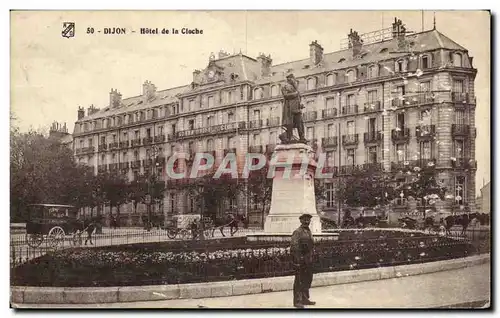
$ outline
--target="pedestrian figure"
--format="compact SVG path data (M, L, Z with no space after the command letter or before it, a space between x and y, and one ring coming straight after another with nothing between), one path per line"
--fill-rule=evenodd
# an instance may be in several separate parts
M90 245L93 245L92 240L92 234L95 228L95 224L94 220L90 219L84 230L86 233L87 231L87 236L85 240L84 245L87 245L87 241L90 241Z
M309 290L311 286L313 276L312 267L313 247L314 243L311 231L310 231L309 227L312 216L309 214L304 214L299 217L299 219L302 225L294 231L291 238L291 247L290 251L293 259L293 265L295 272L295 277L293 289L293 301L294 307L300 308L304 308L304 305L315 305L315 302L309 300Z

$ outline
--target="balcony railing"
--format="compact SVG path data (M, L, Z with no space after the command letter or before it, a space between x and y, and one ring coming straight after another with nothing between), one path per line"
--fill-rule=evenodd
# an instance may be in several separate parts
M149 145L153 143L153 137L147 137L143 138L143 145Z
M365 171L372 171L381 170L382 168L382 163L378 163L374 162L375 163L366 163L361 165L361 169Z
M405 95L401 97L395 97L392 101L392 106L398 107L405 106L417 105L422 104L433 103L435 99L435 95L433 93L427 92L423 92L425 93L420 93L408 95Z
M277 126L281 125L281 122L280 117L271 117L273 118L268 118L267 121L267 126Z
M228 133L237 131L239 129L246 129L246 122L240 121L241 122L236 122L224 124L208 127L204 127L191 130L187 130L176 132L173 139L193 137L201 135L205 135L223 133Z
M261 145L252 145L254 146L249 146L249 152L252 153L262 153L263 149L263 146Z
M420 139L431 138L434 136L435 136L436 131L435 130L435 125L424 125L422 126L417 126L415 129L416 137Z
M93 153L95 151L95 147L94 146L91 146L87 147L81 148L81 152L82 154L85 153Z
M322 116L324 119L333 118L337 116L337 109L335 108L329 108L331 109L326 109L322 110Z
M340 166L339 173L342 175L351 174L360 170L360 166L356 165L342 165L344 166Z
M451 95L452 102L457 103L469 103L470 101L469 97L469 93L457 92L452 92Z
M452 135L455 136L466 136L470 134L470 127L469 125L461 124L452 124Z
M165 135L161 134L163 135L160 135L154 136L154 142L156 143L165 142Z
M349 106L343 106L342 109L342 114L344 115L353 114L357 114L358 112L358 105L351 105Z
M396 128L391 131L391 135L393 142L408 142L410 138L410 132L409 128Z
M263 122L262 119L259 119L255 120L249 121L249 129L253 129L262 127L263 126Z
M364 103L364 112L376 111L380 111L381 109L381 102L379 101L374 101L372 102L368 102Z
M317 111L309 111L304 113L304 121L312 121L317 119Z
M119 164L119 168L122 169L128 169L129 167L129 162L123 162Z
M108 146L110 150L115 149L119 148L118 147L118 142L112 142L114 143L110 143Z
M391 162L391 169L394 170L407 170L412 169L416 167L425 168L431 168L435 167L436 161L436 159L432 158L431 159L427 159L407 160L403 160L395 162Z
M337 147L338 145L338 137L336 136L332 136L330 137L326 137L322 138L322 143L323 147Z
M119 143L119 147L121 148L125 148L129 147L129 141L122 141Z
M342 135L342 144L345 146L353 145L357 145L359 142L359 135L357 134L349 134L347 135Z
M378 143L382 141L382 133L379 131L375 131L371 132L365 132L364 135L364 143Z
M141 139L139 138L137 139L132 139L131 141L131 145L132 147L136 146L140 146L141 144Z
M141 161L139 160L134 160L136 161L131 161L131 167L132 169L136 169L140 168L141 164Z
M106 151L107 149L107 145L105 144L101 144L99 145L98 146L98 151Z
M473 160L469 158L452 158L451 160L451 164L454 169L477 169L477 161Z

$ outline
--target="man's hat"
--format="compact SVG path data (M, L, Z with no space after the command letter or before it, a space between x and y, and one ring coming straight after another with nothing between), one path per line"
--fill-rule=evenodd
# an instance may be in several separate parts
M305 213L307 214L302 214L299 218L299 220L306 219L311 219L312 217L312 215Z

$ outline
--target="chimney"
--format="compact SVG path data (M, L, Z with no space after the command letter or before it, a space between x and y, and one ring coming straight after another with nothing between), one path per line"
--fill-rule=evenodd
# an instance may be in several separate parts
M83 107L79 107L78 110L78 120L80 120L85 117L85 111Z
M194 83L198 83L198 78L201 72L201 71L196 69L196 70L193 71L193 81Z
M121 103L121 99L122 95L116 90L118 89L111 89L110 96L110 107L114 108L119 107Z
M353 31L351 28L349 35L348 33L348 39L349 43L347 47L352 48L353 57L357 56L361 53L363 41L359 35L357 31Z
M156 90L156 86L152 83L150 81L146 80L143 85L143 98L145 102L149 101L155 98Z
M52 126L50 127L49 134L50 137L61 138L68 134L68 131L65 122L64 125L62 125L57 122L53 122Z
M262 53L259 53L259 55L257 58L257 60L259 64L261 72L261 76L266 77L264 76L269 76L271 72L270 73L272 62L271 55L266 55Z
M322 61L323 57L323 49L321 45L316 40L310 43L310 58L311 62L315 65L319 64Z
M99 108L96 108L93 104L88 108L87 109L87 115L89 116L97 112L98 110L99 112Z
M218 59L221 59L225 57L230 56L230 54L222 49L221 49L218 54Z

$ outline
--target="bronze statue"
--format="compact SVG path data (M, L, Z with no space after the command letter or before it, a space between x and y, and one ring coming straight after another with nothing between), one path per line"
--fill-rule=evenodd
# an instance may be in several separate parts
M298 82L292 73L286 76L287 81L281 89L284 99L282 118L282 125L285 130L286 131L278 136L283 144L291 143L297 141L301 143L307 143L307 142L304 136L304 127L301 110L304 107L301 103L301 97L298 88ZM293 129L297 128L299 136L299 140L293 138Z

